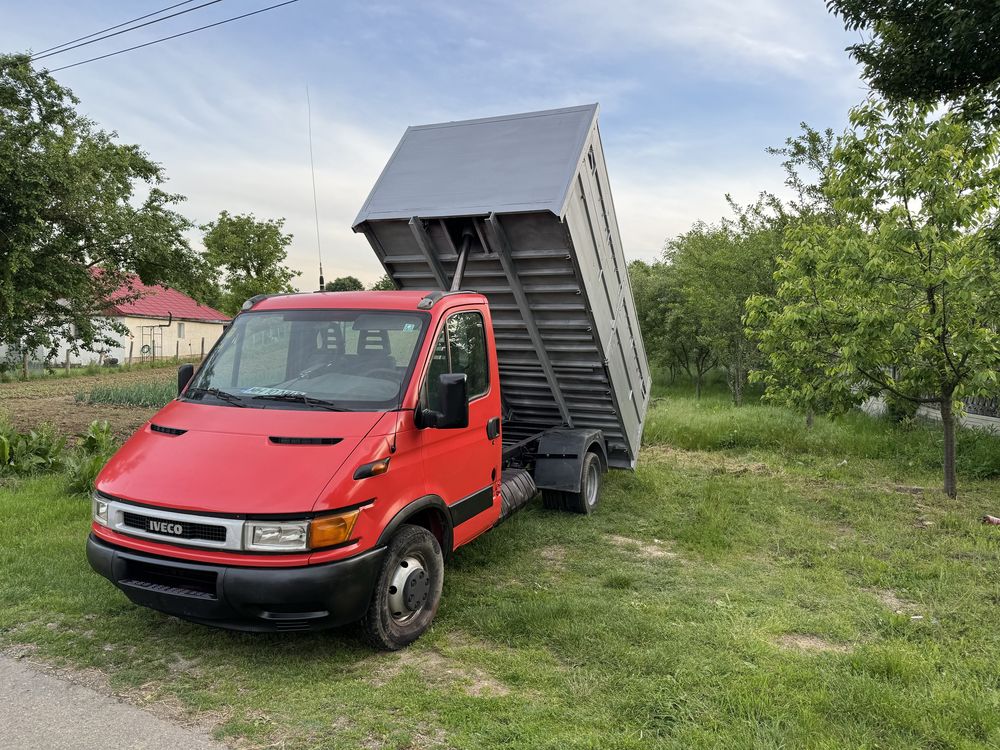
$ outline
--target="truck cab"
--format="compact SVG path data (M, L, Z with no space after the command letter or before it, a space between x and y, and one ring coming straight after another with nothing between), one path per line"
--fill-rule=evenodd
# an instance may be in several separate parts
M443 557L495 525L500 513L501 458L499 378L489 308L481 294L449 294L428 305L426 293L372 292L274 296L247 304L182 393L124 445L99 476L88 558L135 602L199 622L252 630L293 630L345 624L367 616L378 576L384 577L386 620L367 623L392 648L432 619L441 590ZM408 545L390 544L401 531L407 531Z

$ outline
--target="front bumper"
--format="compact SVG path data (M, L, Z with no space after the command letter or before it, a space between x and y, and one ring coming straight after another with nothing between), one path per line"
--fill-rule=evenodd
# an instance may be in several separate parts
M284 568L239 567L185 562L136 552L112 545L91 534L87 542L87 558L94 570L111 581L135 603L194 622L229 629L251 631L284 631L322 629L346 624L360 619L368 606L385 551L383 546L344 560L304 567Z

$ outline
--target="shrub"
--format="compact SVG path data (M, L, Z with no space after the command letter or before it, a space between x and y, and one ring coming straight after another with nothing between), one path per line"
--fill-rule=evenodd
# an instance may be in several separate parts
M0 424L0 475L17 475L21 476L59 470L63 467L65 455L65 438L56 434L51 426L44 425L36 430L21 433L9 424Z
M885 393L885 400L886 407L885 414L886 418L893 422L900 423L906 423L913 420L917 416L918 406L915 402L901 398L891 393Z
M116 450L116 446L111 431L109 423L105 420L92 422L76 450L69 457L67 461L68 487L71 492L80 493L90 493L94 488L94 484L98 474Z

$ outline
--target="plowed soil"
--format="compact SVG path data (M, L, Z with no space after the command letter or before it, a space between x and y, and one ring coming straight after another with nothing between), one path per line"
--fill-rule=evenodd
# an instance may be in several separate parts
M113 406L102 404L76 403L76 393L86 393L97 384L174 381L177 372L171 368L157 369L102 373L94 376L39 378L24 382L0 383L0 418L7 417L20 429L31 429L46 423L53 425L59 432L73 438L82 435L92 421L106 419L119 439L127 437L152 416L158 409Z

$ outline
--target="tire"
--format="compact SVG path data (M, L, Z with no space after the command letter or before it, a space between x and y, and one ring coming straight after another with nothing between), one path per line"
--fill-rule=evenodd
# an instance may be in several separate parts
M444 573L443 555L437 539L426 529L412 525L403 525L389 544L375 587L369 607L360 623L365 639L373 646L383 650L394 651L403 648L418 639L428 628L434 619L440 603Z
M603 471L601 461L597 454L588 451L583 462L581 472L581 492L572 492L542 489L543 504L545 508L582 514L592 514L598 505Z

